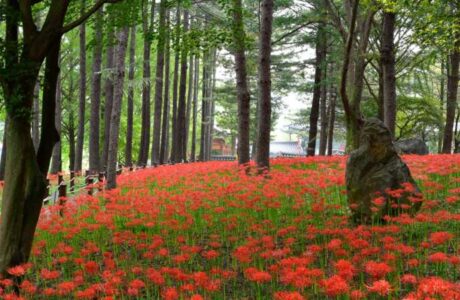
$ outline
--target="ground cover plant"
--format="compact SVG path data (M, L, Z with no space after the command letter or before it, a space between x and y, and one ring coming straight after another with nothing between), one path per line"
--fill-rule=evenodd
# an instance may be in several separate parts
M65 207L47 206L42 210L30 264L13 267L8 272L14 276L26 276L20 285L22 298L29 299L323 299L460 299L459 269L460 265L460 177L460 156L456 155L404 156L423 192L424 198L423 208L414 218L404 215L387 219L387 224L354 227L350 224L344 185L345 157L324 157L274 160L269 178L248 175L233 162L211 162L164 166L124 174L119 177L119 188L92 196L83 195L67 200ZM0 280L0 298L14 299L15 280ZM374 205L381 205L377 198Z

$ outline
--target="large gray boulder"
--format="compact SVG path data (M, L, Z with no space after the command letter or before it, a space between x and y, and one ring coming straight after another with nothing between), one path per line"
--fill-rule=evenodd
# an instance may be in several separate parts
M399 140L394 143L397 150L399 154L410 154L425 155L429 154L429 150L428 147L423 140L416 138L408 138L410 139Z
M420 209L422 198L420 191L407 166L398 155L392 141L391 135L388 129L379 119L372 118L365 121L360 135L360 147L351 153L346 165L346 184L348 201L353 221L357 224L367 224L384 221L385 216L395 216L404 212L412 215Z

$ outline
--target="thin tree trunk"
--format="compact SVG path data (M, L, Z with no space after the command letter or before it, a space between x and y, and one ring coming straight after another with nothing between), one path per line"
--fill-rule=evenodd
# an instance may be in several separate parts
M181 70L180 76L179 95L178 101L177 122L177 141L178 139L175 162L181 162L186 160L185 153L184 154L185 147L186 113L186 96L187 74L187 47L185 47L185 37L183 34L182 38L182 42L184 47L182 47L180 68ZM189 14L188 10L184 10L183 17L183 28L184 32L188 32L189 20Z
M140 149L138 159L138 165L146 166L148 158L150 141L150 112L151 78L150 55L151 47L151 40L150 35L152 31L155 3L154 0L151 6L150 18L151 22L149 24L149 15L148 11L147 0L143 0L142 3L143 14L142 18L144 39L143 52L143 78L142 101L142 117Z
M39 129L40 125L40 99L39 95L40 91L40 82L37 80L34 91L33 112L32 134L33 143L34 145L35 151L38 151L38 149L40 141L40 133Z
M77 141L76 152L75 171L82 171L83 155L84 140L85 128L85 123L86 89L86 26L84 22L80 27L80 34L79 38L80 42L80 63L79 67L80 72L79 95L79 105L78 128ZM85 0L82 0L82 13L85 8Z
M74 115L73 110L70 110L69 115L68 139L69 147L69 170L75 170L74 164L75 162L75 155L76 141L75 130Z
M383 12L383 19L382 41L381 48L381 58L383 70L383 91L384 113L384 123L388 128L393 138L395 137L396 117L396 87L395 64L394 35L396 16L394 12Z
M261 6L261 27L259 53L259 80L260 106L258 127L257 150L256 160L257 166L261 172L269 169L270 147L271 119L271 74L270 70L271 62L271 40L272 32L273 12L274 0L263 0Z
M187 156L187 152L189 143L190 128L190 124L192 105L193 99L194 69L194 59L193 54L190 54L189 59L189 74L187 90L187 94L186 117L185 126L184 153L184 157L186 161L190 159L191 158Z
M179 66L180 52L179 54L180 32L180 18L181 14L179 4L176 9L176 16L175 35L176 33L174 44L174 49L175 53L174 64L173 89L173 96L172 103L173 101L172 110L172 134L171 157L171 161L175 163L177 158L178 144L178 128L177 124L178 90Z
M199 161L205 161L207 156L206 154L207 144L206 146L207 136L207 132L208 132L207 128L209 120L209 102L208 95L209 69L209 51L204 51L203 56L203 62L202 97L201 121L200 149Z
M118 155L118 149L119 131L121 114L121 110L123 94L125 71L125 59L128 41L129 29L128 27L124 27L117 33L116 64L114 82L114 93L110 125L109 144L107 171L107 182L106 186L108 190L116 188L117 163Z
M159 34L157 48L156 68L155 85L155 93L154 116L153 136L152 145L151 161L152 165L156 165L160 163L160 153L161 131L162 104L163 88L164 69L165 49L165 34L166 30L165 26L166 8L166 0L162 0L160 4L159 27Z
M108 41L109 45L107 49L106 60L106 69L108 73L105 83L104 89L105 89L104 119L104 127L103 148L100 165L101 165L101 169L107 171L107 166L109 146L110 126L114 93L114 84L115 70L114 72L115 64L114 60L115 50L115 44L114 39L115 39L113 30L108 31Z
M322 86L322 82L324 78L323 73L325 63L327 47L327 43L324 32L321 26L324 25L319 25L316 38L316 51L315 74L314 86L312 104L310 115L309 126L309 135L307 152L307 156L314 156L316 149L316 145L320 102Z
M61 139L55 144L53 151L52 157L51 174L56 174L62 171L62 145L61 122L61 81L58 79L56 90L56 98L55 121L55 126L58 133Z
M101 77L102 55L102 32L103 12L100 8L96 14L95 29L95 44L93 50L91 93L91 105L90 126L89 157L89 170L94 173L99 171L101 169L100 160L99 145L100 133L99 135L100 127L100 108L101 86Z
M440 96L439 94L440 100L440 111L443 118L444 116L444 108L445 88L445 69L446 69L444 56L441 59L441 70L440 91ZM438 147L438 153L442 153L442 146L444 134L443 133L443 129L444 129L442 125L439 126Z
M460 53L458 49L450 54L449 59L450 64L449 68L447 84L447 98L446 102L447 106L446 113L446 123L444 130L443 146L442 153L451 153L452 151L453 131L455 115L456 111L458 90L459 75L459 71ZM460 45L457 45L458 48Z
M207 136L208 137L207 144L207 151L206 149L207 156L206 160L211 160L212 154L212 144L214 133L215 111L215 105L214 92L216 84L217 60L217 50L215 47L212 51L211 62L211 77L209 83L208 95L209 101L210 109L208 133Z
M325 156L324 155L326 154L327 142L328 125L327 112L327 92L328 88L326 82L327 76L326 71L327 73L327 68L323 68L322 80L321 87L320 113L321 123L320 140L319 151L319 155ZM325 64L323 65L326 65L326 61Z
M161 142L160 149L160 164L164 164L168 161L169 141L169 134L170 112L170 74L170 18L170 14L168 8L166 12L165 28L166 26L165 39L165 58L164 91L164 99L163 108L162 125Z
M132 154L133 132L133 125L134 103L134 89L135 65L136 38L136 26L132 26L130 34L129 61L128 88L127 111L127 129L126 133L125 156L125 162L126 166L131 167L132 165Z
M192 134L191 155L191 160L192 162L196 161L196 149L197 127L197 121L198 103L198 99L199 79L199 55L195 56L194 77L193 103L193 111L192 130Z
M247 164L250 160L250 96L247 79L246 55L245 36L245 32L243 18L243 9L241 0L233 0L233 38L235 62L236 84L237 93L238 113L238 164Z
M333 154L334 128L335 130L335 119L336 99L336 94L335 89L331 84L330 102L329 106L328 119L328 148L327 155L330 156Z

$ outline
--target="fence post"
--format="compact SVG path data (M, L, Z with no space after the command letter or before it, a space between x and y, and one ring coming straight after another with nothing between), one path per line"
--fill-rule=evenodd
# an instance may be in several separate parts
M70 193L73 193L74 192L75 180L75 173L74 171L70 171L70 190L69 188Z
M87 187L93 184L93 179L91 175L90 176L90 171L88 170L86 170L85 175L85 179L86 177L85 182L86 186L88 189L88 195L93 195L93 191L92 187L89 188Z
M104 172L99 172L98 175L98 191L102 191L103 187L103 184L102 184L104 180L105 174Z

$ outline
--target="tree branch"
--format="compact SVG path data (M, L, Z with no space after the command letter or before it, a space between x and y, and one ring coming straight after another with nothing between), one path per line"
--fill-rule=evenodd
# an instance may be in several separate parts
M37 31L37 28L34 22L32 14L32 7L33 3L29 0L22 0L20 1L19 2L19 7L22 17L24 32L24 37L27 43L29 42Z
M324 0L327 8L330 13L332 17L332 19L336 26L338 30L341 35L343 41L345 42L347 39L347 33L341 20L340 17L339 13L336 10L330 0Z
M122 1L120 0L98 0L89 10L82 14L79 18L72 22L68 24L63 26L61 33L63 34L71 30L80 25L84 22L93 14L106 3L116 3Z
M307 27L312 24L316 22L314 21L309 21L305 23L300 25L292 30L286 33L272 43L272 45L275 45L287 37L288 37L293 34L306 27Z

